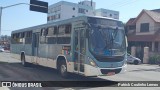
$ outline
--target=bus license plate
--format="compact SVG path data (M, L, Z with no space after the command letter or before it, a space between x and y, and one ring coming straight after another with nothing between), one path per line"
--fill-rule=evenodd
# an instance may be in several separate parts
M109 72L108 71L107 76L115 75L115 72Z

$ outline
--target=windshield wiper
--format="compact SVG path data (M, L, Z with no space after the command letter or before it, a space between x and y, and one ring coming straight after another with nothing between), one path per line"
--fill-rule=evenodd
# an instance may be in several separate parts
M106 48L109 52L109 49L112 49L112 44L113 46L112 41L112 36L109 31L109 29L107 29L107 36L103 30L101 30L101 33L104 38L106 45L104 48L104 51Z
M106 43L106 47L105 45L104 50L107 49L108 51L111 51L111 57L113 53L112 51L114 43L115 38L117 35L118 29L114 29L116 30L112 29L113 31L113 32L109 30L111 29L107 28L106 32L107 30L107 34L104 34L106 33L102 30L104 29L101 29L101 33L104 38L104 39ZM110 49L111 50L109 50L109 49Z

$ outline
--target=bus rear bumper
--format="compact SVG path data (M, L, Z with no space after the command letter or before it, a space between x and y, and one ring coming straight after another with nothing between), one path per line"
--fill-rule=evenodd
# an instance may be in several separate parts
M119 73L123 73L126 72L127 64L123 65L125 66L114 68L102 68L94 67L89 65L85 65L85 69L86 67L85 72L85 76L109 76L114 75Z

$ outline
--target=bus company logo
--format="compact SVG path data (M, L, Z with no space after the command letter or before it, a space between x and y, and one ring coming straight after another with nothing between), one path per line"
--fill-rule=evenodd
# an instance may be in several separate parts
M11 82L2 82L2 87L11 87Z

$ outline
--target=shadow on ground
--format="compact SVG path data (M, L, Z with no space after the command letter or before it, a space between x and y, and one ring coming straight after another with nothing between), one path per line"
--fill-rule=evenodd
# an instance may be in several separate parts
M5 68L7 70L11 70L15 72L15 75L20 75L27 79L27 81L49 81L48 84L49 85L54 87L52 88L20 88L8 88L11 90L29 90L27 89L34 90L49 90L60 89L72 87L72 88L83 89L90 89L94 87L102 87L111 86L116 84L119 82L111 81L105 79L94 77L87 77L75 74L70 74L69 78L63 78L58 74L57 70L50 68L40 66L36 65L32 65L29 67L24 67L20 64L22 63L12 63L4 62L0 62L0 66ZM60 86L56 87L52 84L55 84L55 83ZM3 76L7 75L4 71ZM14 81L17 81L16 77ZM18 81L21 81L21 79L18 79ZM23 78L22 81L24 81ZM1 72L0 75L2 74Z

